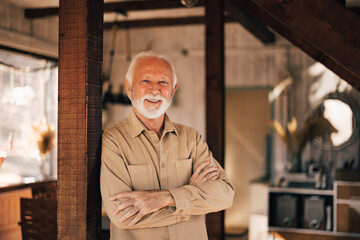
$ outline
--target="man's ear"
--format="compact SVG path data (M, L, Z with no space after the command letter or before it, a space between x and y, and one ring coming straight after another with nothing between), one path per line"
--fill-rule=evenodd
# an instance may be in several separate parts
M126 78L125 83L125 87L127 95L129 98L130 100L131 98L131 86L128 80Z
M178 85L176 84L173 90L173 96L174 96L177 89Z

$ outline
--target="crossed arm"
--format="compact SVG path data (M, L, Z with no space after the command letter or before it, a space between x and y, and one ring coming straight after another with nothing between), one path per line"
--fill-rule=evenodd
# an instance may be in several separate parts
M133 226L145 216L153 212L156 212L163 208L168 206L175 207L175 200L169 190L154 190L150 191L139 191L123 192L112 195L109 200L113 201L120 200L124 200L114 209L114 214L117 215L126 209L130 209L121 215L119 221L123 223L130 218L134 217L128 224L128 226ZM195 170L189 181L189 185L196 186L200 185L208 181L215 180L219 178L220 174L219 169L213 166L209 166L210 161L205 161L198 166Z
M132 191L132 181L124 161L121 157L116 143L110 134L106 133L103 136L103 143L101 173L101 192L103 199L103 205L112 223L119 228L126 229L161 227L188 220L193 215L202 215L211 212L222 210L231 206L234 194L234 188L232 184L221 167L212 156L206 143L202 140L200 136L197 137L196 149L193 156L196 161L194 164L194 171L187 185L176 188L172 188L165 190L137 191Z

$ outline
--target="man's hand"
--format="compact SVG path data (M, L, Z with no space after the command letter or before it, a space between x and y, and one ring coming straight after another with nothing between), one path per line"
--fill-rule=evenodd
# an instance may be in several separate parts
M210 161L205 161L201 163L195 170L189 181L189 185L197 186L202 184L210 180L215 180L219 178L220 174L220 173L217 167L212 166L208 166L210 163Z
M130 207L130 210L123 215L119 220L120 222L124 222L131 217L135 216L133 220L127 225L131 226L135 225L139 221L146 215L150 213L155 212L167 206L175 206L175 201L171 194L168 190L157 190L153 191L140 191L124 192L115 194L109 198L113 201L121 199L125 200L116 207L113 213L117 215L122 211Z

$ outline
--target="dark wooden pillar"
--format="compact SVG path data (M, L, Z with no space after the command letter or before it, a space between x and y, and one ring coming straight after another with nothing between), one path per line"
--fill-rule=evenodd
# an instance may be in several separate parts
M224 91L224 28L223 5L223 1L219 0L207 0L205 3L206 15L205 19L206 27L206 53L205 57L206 73L206 138L209 146L214 156L221 165L224 165ZM206 219L207 229L210 240L224 239L224 212L222 212L207 214Z
M58 239L71 239L75 240L90 239L100 239L101 229L101 201L99 183L100 156L101 118L102 81L101 76L103 48L103 26L103 0L60 0L59 15L59 82L58 89L59 93L58 124L58 218Z

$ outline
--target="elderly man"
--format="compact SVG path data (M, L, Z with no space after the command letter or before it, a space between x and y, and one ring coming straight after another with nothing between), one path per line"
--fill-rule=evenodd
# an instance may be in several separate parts
M171 122L169 118L165 113L171 103L177 87L177 80L174 68L165 56L152 52L144 52L137 55L130 65L126 76L125 87L133 106L128 118L105 130L103 136L101 175L101 190L104 207L111 221L111 240L146 239L152 240L163 239L192 240L202 240L207 238L204 214L225 209L232 205L234 193L234 188L224 171L211 154L206 143L194 129Z

